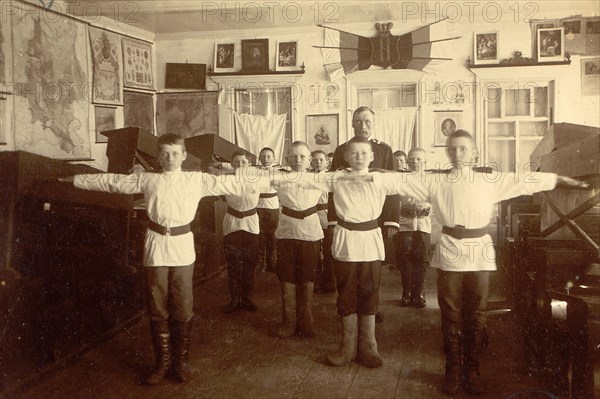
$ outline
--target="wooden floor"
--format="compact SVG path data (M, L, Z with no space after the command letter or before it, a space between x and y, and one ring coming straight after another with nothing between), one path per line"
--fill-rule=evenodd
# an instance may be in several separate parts
M217 309L228 301L225 272L196 288L193 336L191 355L194 377L192 383L180 384L167 380L164 385L149 387L140 384L140 372L152 364L151 341L147 320L143 318L121 333L58 370L44 376L21 392L11 394L11 398L36 399L123 398L329 398L437 398L443 396L440 389L443 373L443 360L439 316L435 292L435 270L430 270L427 283L427 309L399 308L400 288L399 272L383 265L383 272L380 309L385 317L385 322L377 324L377 339L385 364L381 369L369 369L353 363L337 368L326 365L324 355L338 347L340 329L335 304L336 294L315 294L313 308L319 336L311 340L296 338L283 340L273 337L272 332L280 317L280 302L276 277L271 273L257 273L255 301L260 306L256 313L240 312L225 316ZM552 398L534 377L527 375L522 348L510 312L489 317L490 345L482 357L483 380L489 388L484 398ZM466 398L468 394L460 393L455 398Z

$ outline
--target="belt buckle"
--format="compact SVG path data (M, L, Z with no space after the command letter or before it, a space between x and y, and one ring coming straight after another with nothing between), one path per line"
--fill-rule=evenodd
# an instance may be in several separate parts
M165 234L167 236L169 236L171 232L171 231L170 227L166 227Z

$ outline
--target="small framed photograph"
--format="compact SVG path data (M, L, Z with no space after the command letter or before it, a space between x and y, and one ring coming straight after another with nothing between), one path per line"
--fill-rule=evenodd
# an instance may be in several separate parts
M215 43L214 58L214 67L213 71L218 73L227 72L235 72L236 68L235 69L236 49L234 43Z
M116 109L112 107L106 107L94 106L95 118L95 127L96 143L104 143L108 142L108 137L101 134L104 131L111 130L115 129L115 113Z
M450 134L457 130L462 128L462 110L447 110L443 111L434 111L435 116L434 119L434 146L439 147L445 147L447 138Z
M339 114L320 114L316 115L306 115L306 132L307 142L311 151L320 150L324 151L325 153L334 152L338 145L339 137Z
M276 71L286 71L297 70L299 69L298 50L299 48L298 41L278 41L276 44Z
M530 22L531 30L532 58L537 59L537 33L539 29L555 28L560 26L560 20L554 19L531 19Z
M600 57L596 57L592 58L581 58L581 95L598 95L600 92Z
M269 43L268 39L250 39L241 41L242 49L242 70L245 72L264 72L269 71Z
M564 27L558 27L556 28L538 29L537 34L537 46L538 62L543 62L564 61Z
M499 63L498 48L499 34L496 30L492 32L474 33L473 52L474 50L474 65L491 64L495 64Z
M206 64L178 63L166 63L166 71L165 88L170 89L187 89L206 90Z

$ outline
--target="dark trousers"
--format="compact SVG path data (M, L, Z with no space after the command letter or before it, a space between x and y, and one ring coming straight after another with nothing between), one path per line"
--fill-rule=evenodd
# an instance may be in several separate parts
M187 266L163 266L157 267L149 266L145 268L147 287L148 308L149 316L152 321L166 321L170 318L175 321L182 322L187 322L193 318L193 280L194 264Z
M403 289L403 295L408 296L413 293L416 295L422 294L425 275L429 267L429 258L430 234L419 231L402 231L396 234L394 243L395 257L397 268L400 269Z
M228 268L228 281L231 298L235 301L245 298L250 298L253 291L254 283L254 277L258 255L258 234L253 234L246 231L237 231L224 236L224 250Z
M379 294L379 288L381 276L381 263L379 260L370 262L345 262L334 260L334 270L337 283L338 297L337 302L338 314L343 317L355 313L362 315L374 315L378 312Z
M482 346L484 329L486 325L486 314L489 291L489 271L467 272L453 272L438 270L438 302L440 307L442 331L447 362L460 364L461 360L465 370L477 370L479 366L479 355Z
M332 237L325 228L324 233L324 237L321 241L321 250L322 256L319 260L316 272L316 285L319 289L329 291L329 290L333 291L335 288L335 277L333 269L333 258L331 253Z
M320 256L320 240L314 241L308 241L293 239L279 239L277 245L277 268L276 272L280 282L285 282L295 284L300 284L314 282L316 269Z
M267 267L275 267L277 248L277 241L274 234L278 226L279 218L279 209L269 209L259 208L257 211L259 219L259 227L260 231L259 236L259 252L260 260L265 262ZM263 267L260 263L258 266Z

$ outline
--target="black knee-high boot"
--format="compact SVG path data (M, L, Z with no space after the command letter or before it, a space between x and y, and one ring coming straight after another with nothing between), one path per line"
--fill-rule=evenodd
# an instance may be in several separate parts
M456 326L451 325L443 329L443 334L445 358L445 372L443 386L443 392L447 394L456 394L460 389L462 378L462 339L460 331Z
M144 383L148 385L155 385L161 383L168 372L171 361L170 330L167 320L160 320L158 321L151 321L151 329L156 361L155 366L151 373L144 378Z
M177 382L186 382L190 380L192 375L189 363L189 353L191 342L192 320L186 322L172 321L171 323L173 350L173 358L172 373Z

